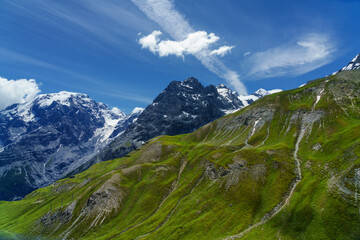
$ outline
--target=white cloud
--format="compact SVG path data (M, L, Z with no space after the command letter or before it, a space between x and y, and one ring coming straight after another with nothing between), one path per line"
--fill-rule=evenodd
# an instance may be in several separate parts
M245 87L241 82L238 74L228 68L217 58L215 54L211 55L211 50L208 48L210 44L217 41L218 37L214 34L207 34L203 31L195 31L188 22L175 8L174 1L168 0L132 0L132 2L152 20L157 23L160 27L174 39L174 41L168 40L164 41L160 41L155 45L149 45L147 48L151 51L150 46L153 46L154 52L165 55L168 54L174 54L178 56L182 56L185 54L192 54L209 70L225 80L229 83L241 94L247 94L247 91ZM150 38L144 42L149 44ZM194 40L196 44L192 45ZM190 38L190 34L194 34ZM207 47L203 47L207 44Z
M219 39L220 38L213 33L208 34L204 31L198 31L188 35L186 39L180 42L183 44L188 53L193 54L200 52L206 49L212 44L218 41Z
M311 34L291 44L284 46L273 48L263 52L259 52L254 54L249 58L251 66L250 75L254 75L262 78L266 77L287 76L297 76L309 72L322 66L332 61L333 60L332 53L336 50L327 36L318 34Z
M28 79L10 80L0 77L0 110L2 110L6 108L6 107L16 103L23 103L31 100L36 97L39 92L40 94L40 90L38 85L34 79L26 80Z
M213 33L208 34L204 31L200 31L189 34L184 40L180 41L164 40L160 41L159 37L162 33L156 30L150 34L139 39L139 42L142 46L142 48L147 48L154 53L158 53L160 57L171 55L175 55L180 57L184 57L184 55L191 54L195 54L208 49L210 45L218 41L220 38Z
M147 48L152 52L155 54L157 51L157 46L159 41L158 36L162 34L160 31L153 31L152 33L139 39L139 42L142 46L142 48ZM141 35L140 32L139 35Z
M210 55L217 55L222 57L226 55L228 53L230 53L232 48L234 48L234 46L221 46L221 47L215 50L211 51Z

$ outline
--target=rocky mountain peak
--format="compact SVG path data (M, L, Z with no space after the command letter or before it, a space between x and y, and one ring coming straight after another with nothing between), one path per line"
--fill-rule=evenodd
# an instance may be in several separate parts
M259 97L262 97L266 95L267 95L268 91L262 88L259 89L252 94Z
M341 69L336 72L335 72L331 75L334 75L340 72L344 71L355 70L360 69L360 53L358 54L352 59L353 60L349 62L348 65L347 65Z
M189 78L183 81L172 81L165 90L165 91L169 90L173 90L180 91L180 90L185 91L197 91L201 89L204 89L204 87L196 78L192 77Z
M259 89L252 94L253 95L260 98L265 96L268 95L275 93L280 92L283 90L279 89L266 90L262 88Z
M64 91L57 93L43 94L39 95L36 99L36 103L41 107L45 107L50 105L54 102L56 102L62 105L70 106L73 102L74 103L81 101L90 102L91 100L88 95L79 93L70 92Z

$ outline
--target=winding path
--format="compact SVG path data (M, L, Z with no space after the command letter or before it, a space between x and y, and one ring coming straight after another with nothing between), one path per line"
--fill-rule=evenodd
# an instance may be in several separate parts
M307 128L308 127L303 125L302 127L296 143L295 146L294 154L293 154L296 166L296 178L290 185L290 190L287 196L277 205L269 212L266 214L264 216L259 222L249 227L243 231L238 234L224 238L224 240L237 239L242 237L253 229L258 227L266 223L267 222L279 213L289 202L292 196L297 185L301 179L302 175L301 172L300 161L297 155L299 149L299 145L301 141L304 136L307 129Z

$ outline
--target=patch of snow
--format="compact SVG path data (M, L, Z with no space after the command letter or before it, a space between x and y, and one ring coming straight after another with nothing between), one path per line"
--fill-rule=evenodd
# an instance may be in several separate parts
M231 98L229 97L232 95L237 95L237 93L232 91L232 90L227 88L224 84L221 84L216 87L217 91L219 94L220 95L224 97L228 102L232 102Z
M255 92L254 91L253 95L261 97L272 94L277 93L282 91L281 89L277 89L267 90L261 88L259 89Z
M125 115L119 108L115 107L114 107L110 110L114 113L120 115Z
M255 91L253 95L264 96L268 94L268 91L262 88L258 89L257 91Z
M193 100L197 101L200 100L200 96L202 95L198 94L192 94L191 96Z
M183 116L188 117L190 114L184 111L183 110L181 115L185 115Z
M144 110L144 108L139 107L135 107L130 114L131 115L137 114L141 114Z
M261 120L261 118L255 121L251 135L252 136L255 132L257 123Z
M266 95L270 95L276 93L284 91L281 89L271 89L273 90L268 90L268 94Z
M101 110L101 114L105 121L104 125L105 126L96 130L95 135L100 137L100 142L104 142L109 140L109 138L114 131L119 122L125 120L126 116L120 109L116 108L114 110L114 108L111 110L105 109Z
M243 105L245 106L250 105L248 104L257 100L262 97L276 93L283 91L281 89L277 89L267 90L261 88L257 90L257 91L250 95L246 96L242 95L238 96L238 99L242 101Z
M90 101L92 100L85 94L78 93L63 91L62 91L58 93L44 94L39 95L36 99L38 99L39 106L42 107L50 106L53 102L57 102L62 105L70 106L70 99L73 97L80 97L85 101L91 102Z
M360 54L356 55L352 60L352 62L355 62L360 56Z
M238 100L239 98L240 102L241 100L244 106L245 107L249 105L249 102L258 100L260 98L254 95L247 95L249 96L240 95L239 97L238 95Z
M233 113L241 109L224 110L222 108L221 111L223 111L225 114L226 115Z
M192 89L194 88L188 84L184 83L185 82L180 82L180 85L187 88Z
M324 91L324 89L322 89L319 94L318 96L317 94L316 101L313 106L312 109L316 109L315 108L317 104L321 98L322 94Z
M182 114L179 116L189 117L189 116L194 119L198 116L197 115L193 115L187 112L183 111L182 110Z
M33 101L18 105L17 110L17 115L21 117L22 118L24 122L28 122L35 121L35 117L32 111L31 112L31 108L33 105Z

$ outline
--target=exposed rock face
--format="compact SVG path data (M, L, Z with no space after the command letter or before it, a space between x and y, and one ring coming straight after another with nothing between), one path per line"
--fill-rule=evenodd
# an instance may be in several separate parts
M165 90L156 97L152 104L148 106L141 114L136 122L127 128L123 134L115 139L106 149L94 158L91 164L85 164L76 172L80 172L97 162L108 160L124 156L151 138L161 135L174 135L187 133L191 132L204 125L227 114L234 112L248 105L254 101L266 95L281 91L280 89L268 91L260 89L252 95L246 96L240 96L235 92L221 84L216 87L212 85L205 87L196 79L192 77L182 81L172 81Z
M93 193L91 195L87 202L85 207L84 207L83 211L88 212L87 214L91 214L95 216L102 214L108 214L112 211L118 209L120 206L125 193L116 187L116 185L120 180L120 173L115 174L108 180L97 190Z
M68 206L64 209L62 210L58 210L53 213L49 212L40 219L40 224L46 227L49 226L53 226L56 224L60 225L68 222L72 219L73 213L74 210L77 202L75 201Z
M106 105L94 101L84 94L65 92L40 95L30 102L11 106L0 112L0 200L11 200L20 198L35 189L52 183L86 162L95 154L106 146L110 140L118 135L137 118L141 111L128 115L115 108L111 111Z

